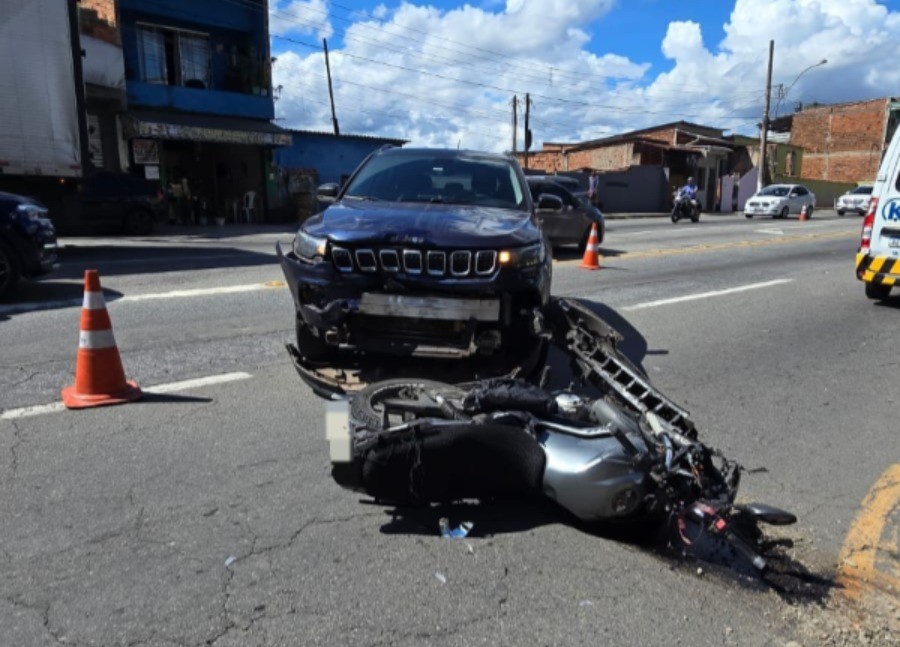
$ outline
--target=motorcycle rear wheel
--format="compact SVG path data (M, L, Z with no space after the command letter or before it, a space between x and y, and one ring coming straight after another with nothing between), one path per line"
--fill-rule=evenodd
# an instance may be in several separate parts
M434 417L449 418L447 414L427 392L438 393L459 409L466 392L450 384L426 379L398 378L375 383L360 391L353 399L351 405L351 418L368 429L376 432L416 417Z

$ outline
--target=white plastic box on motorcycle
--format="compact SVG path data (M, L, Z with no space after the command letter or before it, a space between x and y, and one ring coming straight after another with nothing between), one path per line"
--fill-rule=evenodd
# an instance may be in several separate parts
M547 319L554 343L570 352L575 370L600 391L594 398L569 390L550 392L543 387L512 377L494 378L456 386L422 379L398 379L372 383L349 401L349 417L333 416L328 427L334 478L343 487L368 494L379 501L406 504L529 496L550 498L583 522L653 521L687 544L686 527L719 539L760 570L766 569L765 543L758 522L780 525L796 522L794 515L762 504L735 504L741 467L699 441L688 413L654 388L640 370L616 349L621 337L592 312L574 301L552 300Z

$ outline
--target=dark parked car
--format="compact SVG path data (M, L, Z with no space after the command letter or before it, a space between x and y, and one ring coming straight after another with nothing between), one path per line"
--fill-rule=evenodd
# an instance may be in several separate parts
M330 361L338 351L366 351L370 353L449 358L491 354L507 350L522 356L540 344L533 337L533 321L550 297L551 257L548 243L536 221L531 195L519 164L510 156L458 150L383 148L366 158L343 187L327 183L318 188L317 199L331 205L302 224L289 251L278 245L277 252L296 306L297 345L303 362ZM546 198L544 206L558 205L558 199Z
M57 263L56 234L52 223L47 216L47 209L39 203L23 196L0 192L0 299L7 297L14 291L20 278L25 277L29 278L49 272Z
M573 244L578 245L580 250L584 249L593 223L597 223L598 233L598 242L602 243L605 237L605 220L602 212L590 203L586 194L575 194L560 184L556 176L528 176L527 180L533 200L537 203L541 195L555 196L560 199L563 205L548 209L538 209L537 216L542 228L553 246Z
M151 233L156 223L166 219L168 211L167 200L157 184L132 175L121 173L100 172L84 180L80 197L81 223L86 226L107 227L124 230L127 234L146 235Z

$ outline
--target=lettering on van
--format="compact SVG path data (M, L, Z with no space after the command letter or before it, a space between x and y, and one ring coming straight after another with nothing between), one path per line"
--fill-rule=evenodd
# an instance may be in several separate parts
M884 220L895 222L900 222L900 199L893 199L885 204L882 210L882 216Z

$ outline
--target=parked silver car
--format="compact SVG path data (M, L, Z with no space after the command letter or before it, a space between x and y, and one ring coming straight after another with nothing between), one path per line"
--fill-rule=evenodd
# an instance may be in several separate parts
M865 215L867 211L873 188L872 186L859 186L840 196L837 200L835 207L836 211L839 216L844 216L846 212L851 212L861 216Z
M785 218L790 214L799 214L804 205L808 208L810 217L815 206L815 195L802 185L796 184L774 184L766 187L752 196L745 205L744 211L745 217L750 218L756 215L767 216L778 218Z

